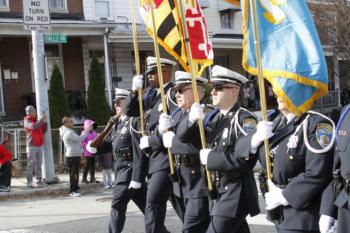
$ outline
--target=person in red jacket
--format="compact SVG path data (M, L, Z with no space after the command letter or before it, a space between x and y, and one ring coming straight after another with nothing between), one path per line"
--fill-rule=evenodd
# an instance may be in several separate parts
M6 149L4 145L7 143L10 137L6 135L5 139L1 145L0 143L0 192L9 192L10 190L11 178L12 160L12 156L10 152Z
M36 110L33 106L29 105L25 109L27 115L24 119L24 127L26 130L26 141L27 163L27 186L32 188L45 185L42 181L42 173L41 169L44 144L44 134L47 129L47 123L46 121L47 117L43 114L38 120ZM36 184L33 184L33 178L34 168L35 170L36 180L37 180Z

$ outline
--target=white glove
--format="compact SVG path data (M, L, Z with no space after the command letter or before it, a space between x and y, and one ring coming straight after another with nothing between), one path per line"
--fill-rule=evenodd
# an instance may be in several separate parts
M189 114L189 120L191 123L195 123L196 122L200 119L204 120L204 110L203 112L204 106L197 103L193 103L195 104L192 104Z
M88 141L87 146L86 144L86 149L89 153L94 154L96 154L97 153L97 149L96 148L91 146L92 141Z
M132 90L135 91L142 88L143 86L143 76L141 75L137 75L133 77L132 82Z
M211 150L212 149L201 149L200 152L200 159L202 164L205 165L207 164L208 156Z
M145 149L149 147L149 136L143 136L142 138L141 136L140 143L139 145L141 150Z
M173 138L175 135L176 134L172 131L167 131L169 132L164 133L162 137L163 139L163 143L164 147L169 148L173 147L172 146L172 142Z
M132 181L131 181L128 188L131 189L139 189L143 186L142 185L140 182Z
M268 180L268 184L269 190L270 191L265 194L266 208L266 210L271 210L281 205L287 206L289 203L285 198L282 193L282 189L278 188L271 180Z
M319 228L321 233L331 233L335 232L334 222L335 221L334 218L326 215L321 215L319 222Z
M257 130L252 137L251 143L251 147L250 151L253 153L257 153L256 152L261 143L266 139L272 138L271 137L275 134L272 132L273 128L272 129L273 122L267 121L260 121L257 126Z
M158 129L160 133L161 134L165 133L167 130L173 126L173 121L170 115L168 115L164 113L162 113L159 118L159 124Z

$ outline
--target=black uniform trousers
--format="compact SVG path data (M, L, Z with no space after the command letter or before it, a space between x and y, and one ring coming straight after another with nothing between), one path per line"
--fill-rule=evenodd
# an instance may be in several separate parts
M186 208L184 200L182 197L179 197L174 194L172 187L171 186L170 197L169 195L169 200L174 210L182 222L183 224L184 222Z
M70 179L70 192L77 192L78 189L79 175L80 157L76 156L78 157L68 157L67 160L68 165L69 169Z
M344 204L346 205L340 208L338 208L338 218L337 232L339 233L344 232L348 232L349 230L350 213L349 204Z
M202 233L206 232L207 229L210 222L209 211L208 197L203 197L201 198L190 198L185 200L186 206L184 218L183 231L183 233Z
M211 222L207 231L207 233L248 233L250 232L248 224L245 218L233 218L222 216L212 216Z
M313 231L297 230L291 230L279 229L276 227L277 232L280 233L319 233L319 231Z
M240 199L238 210L239 210L234 218L228 217L229 216L212 215L210 224L206 233L250 233L249 225L248 224L246 220L248 213L246 203L246 201L244 196L241 192ZM212 203L212 206L214 206L216 202L220 202L220 197Z
M144 183L141 188L137 190L128 188L129 183L121 183L117 184L113 191L112 196L113 194L112 201L110 218L109 227L109 233L119 233L123 230L125 222L126 217L127 205L131 199L138 207L143 214L145 210L146 202L147 187Z
M1 166L0 171L0 185L4 185L9 187L11 183L11 174L12 166L11 162L7 162Z
M145 214L145 233L158 233L162 232L166 215L167 201L169 199L172 189L172 184L168 175L168 170L161 170L154 173L150 175L148 182L148 186L146 203Z

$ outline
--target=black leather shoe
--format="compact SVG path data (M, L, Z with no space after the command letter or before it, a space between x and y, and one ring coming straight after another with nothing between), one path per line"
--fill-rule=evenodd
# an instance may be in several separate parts
M90 182L86 179L82 179L82 183L88 184Z

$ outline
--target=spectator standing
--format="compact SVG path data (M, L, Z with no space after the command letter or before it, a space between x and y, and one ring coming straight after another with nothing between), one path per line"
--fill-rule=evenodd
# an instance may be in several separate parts
M70 179L70 191L69 195L73 197L78 197L82 195L78 191L79 174L80 158L81 154L82 156L83 150L81 144L82 141L88 136L89 132L93 129L92 125L86 129L79 135L73 130L74 126L73 119L70 117L64 117L62 120L63 126L61 126L59 130L60 134L65 146L65 156L67 157L67 161L69 169Z
M98 149L98 157L100 164L102 168L103 180L104 187L107 189L112 187L112 179L111 175L113 164L113 160L112 153L109 151L104 151L100 149L101 148L106 147L103 145L99 148Z
M87 184L89 182L87 179L87 175L90 170L90 181L92 183L98 183L98 182L95 178L95 155L89 152L86 148L87 145L89 141L91 141L96 138L97 134L95 130L97 126L97 124L93 121L88 119L84 121L84 130L86 130L90 127L92 126L93 128L89 133L87 137L81 142L83 149L83 154L86 160L86 164L84 169L83 174L82 182Z
M43 153L44 145L44 134L47 129L47 121L46 123L47 117L43 114L38 120L36 110L33 106L29 105L25 108L26 114L24 121L24 127L26 131L26 142L27 164L27 186L32 188L44 185L42 181L42 169L41 171ZM33 184L33 178L34 168L35 170L36 180L36 184Z
M0 143L0 192L9 192L10 190L11 178L12 160L12 156L10 152L5 148L5 144L8 142L9 138L9 136L6 136L4 141L1 145Z

